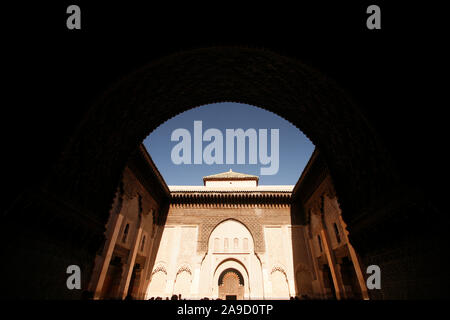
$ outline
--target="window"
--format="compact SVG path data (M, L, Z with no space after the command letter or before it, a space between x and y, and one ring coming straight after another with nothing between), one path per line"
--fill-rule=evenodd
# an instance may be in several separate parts
M220 240L219 238L215 238L214 241L214 251L219 251L220 249Z
M234 238L234 249L238 249L239 245L239 242L238 238Z
M339 230L336 223L333 223L335 233L336 237L338 243L342 242L341 241Z
M145 234L142 239L140 250L141 252L144 251L146 237Z
M243 248L244 250L248 250L248 238L244 238L243 241Z
M122 242L125 243L126 243L129 230L129 224L127 223L124 230L123 235Z
M224 241L224 249L227 250L228 248L228 238L225 238Z
M321 238L319 234L317 237L318 237L318 243L320 251L321 253L323 251L322 246Z

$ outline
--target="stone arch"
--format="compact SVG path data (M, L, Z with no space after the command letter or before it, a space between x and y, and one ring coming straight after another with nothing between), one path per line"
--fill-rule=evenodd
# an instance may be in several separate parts
M165 263L158 262L160 263L157 263L153 269L152 274L151 272L151 276L154 276L152 275L158 272L162 272L166 274L166 275L168 274L167 269Z
M238 218L229 218L225 219L219 216L217 217L211 217L201 225L199 236L200 237L199 241L198 252L207 252L212 233L216 227L227 220L234 220L244 225L249 232L253 240L254 247L254 251L260 253L264 252L264 235L263 230L260 219L257 217L247 216Z
M289 286L288 277L284 267L281 264L277 264L272 267L270 274L271 281L272 287L272 298L279 299L288 299L290 296L290 290Z
M147 287L145 297L147 299L151 297L162 297L166 295L167 274L167 269L163 263L158 263L154 268L151 274L150 281Z
M178 267L176 275L177 275L182 272L186 272L192 275L192 271L190 270L192 270L190 265L186 263L181 264L179 267Z
M234 268L227 268L221 272L218 282L219 292L219 298L223 299L227 299L229 297L234 297L234 299L244 299L244 289L245 285L242 274Z
M251 284L250 277L248 270L243 262L235 258L227 258L219 263L214 270L213 274L212 283L211 283L213 290L213 297L215 298L219 297L219 289L218 291L219 278L224 272L224 271L228 269L232 269L237 270L242 277L242 281L244 286L244 298L246 299L250 297Z
M397 169L393 165L389 154L359 107L331 80L319 72L295 60L267 50L235 47L213 47L180 52L152 62L116 83L93 103L70 138L43 184L38 187L52 199L57 199L68 211L75 210L82 221L88 221L94 230L87 259L94 261L96 251L104 238L103 233L123 171L130 157L139 150L139 146L146 136L164 122L180 113L195 107L217 102L238 102L259 107L279 115L301 130L314 143L327 167L332 178L341 207L343 220L348 221L348 230L355 241L351 242L363 258L376 244L372 244L362 231L365 227L358 218L383 208L400 189ZM259 238L255 234L257 253L264 252L263 234ZM380 220L376 228L382 229L391 219ZM299 224L304 224L304 212L299 211ZM203 251L205 243L200 241L198 248ZM160 214L162 222L165 214Z
M150 278L154 274L158 272L162 272L166 274L166 275L168 274L165 262L157 262L154 267L150 275Z
M287 274L285 270L284 266L283 266L280 264L274 264L271 270L270 274L274 273L274 272L278 271L282 273L287 277Z
M223 279L224 275L228 272L232 272L236 274L239 280L240 285L244 285L245 284L244 279L241 273L237 270L233 268L230 268L223 270L219 277L218 282L219 286L220 285L223 283Z
M233 218L227 218L229 219L224 219L222 220L213 227L209 233L208 240L208 251L210 251L212 247L213 249L215 244L214 241L216 237L215 232L222 226L223 226L229 222L235 222L241 227L242 227L241 233L243 229L245 234L241 234L241 239L245 237L248 239L249 243L248 250L252 249L255 250L256 245L255 240L251 231L247 226L247 225L240 221L240 220ZM229 245L231 249L230 251L233 251L234 246L233 245L233 239L234 239L236 235L231 234L230 233L229 238L231 242Z
M243 262L236 258L227 258L223 260L215 267L214 272L214 274L216 274L221 266L222 266L226 263L233 262L235 262L240 265L245 272L241 274L246 275L246 278L248 278L249 274L248 270L244 263Z
M295 60L267 50L235 47L212 47L177 53L153 62L118 82L95 102L79 125L46 182L45 189L89 212L102 223L106 221L115 191L128 158L150 132L172 117L191 108L215 102L237 102L254 105L275 113L289 121L303 132L318 148L328 164L346 220L351 221L366 208L376 204L378 199L394 188L398 181L397 173L385 148L361 111L334 82L318 72ZM348 183L349 176L353 180Z
M191 291L192 275L191 266L185 263L179 266L176 273L175 278L174 286L173 290L173 294L177 295L181 294L182 299L183 298L189 298L190 296Z

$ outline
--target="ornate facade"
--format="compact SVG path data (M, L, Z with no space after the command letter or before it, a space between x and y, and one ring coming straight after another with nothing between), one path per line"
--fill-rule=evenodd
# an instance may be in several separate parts
M203 186L166 186L148 154L140 147L140 159L145 161L148 170L138 169L132 160L126 168L106 228L106 241L103 249L97 256L90 287L96 299L120 299L131 297L135 299L170 298L175 295L187 299L287 299L294 297L320 299L368 299L357 254L349 242L348 235L330 177L325 167L320 167L319 152L315 152L298 182L295 186L266 186L258 184L259 177L230 171L203 178ZM161 203L161 194L167 196L167 202ZM146 182L147 177L153 177L153 185ZM298 216L306 216L303 222ZM153 173L146 177L143 172Z
M105 236L106 240L102 250L97 254L89 288L95 299L123 299L128 296L139 297L148 284L148 275L153 269L154 254L157 249L163 228L169 196L169 190L150 157L142 145L129 162L123 173L121 181L112 206L106 228Z

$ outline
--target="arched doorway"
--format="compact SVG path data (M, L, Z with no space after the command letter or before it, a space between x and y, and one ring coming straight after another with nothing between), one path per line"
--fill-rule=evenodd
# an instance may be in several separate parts
M161 266L158 266L152 273L149 285L147 289L145 298L147 299L152 297L154 298L167 296L166 292L167 278L167 272L165 268Z
M178 271L175 281L174 287L173 294L179 296L183 298L189 297L191 290L192 274L190 270L188 269L182 269Z
M223 300L242 300L244 297L244 279L241 273L237 270L233 268L228 268L221 273L219 277L218 286L219 298Z
M251 283L251 276L242 262L235 259L226 259L219 264L214 272L211 285L213 286L212 290L213 294L211 298L216 299L218 298L223 299L227 299L227 294L229 299L249 299L256 296L252 293L253 288L252 285L256 287L256 283Z
M286 274L284 270L280 268L274 268L271 273L270 279L271 277L272 291L271 298L274 299L288 299L290 295L288 282Z
M212 288L212 294L213 298L222 298L220 290L225 288L220 289L218 282L222 284L223 276L225 276L227 270L237 270L235 274L239 276L239 282L243 287L238 291L242 294L236 295L236 299L263 298L263 292L261 280L262 275L261 265L255 254L255 240L252 234L245 224L235 219L226 219L215 226L209 235L208 248L208 252L204 260L202 270L202 276L211 279L209 283ZM234 277L230 273L229 277ZM207 291L211 292L209 288Z

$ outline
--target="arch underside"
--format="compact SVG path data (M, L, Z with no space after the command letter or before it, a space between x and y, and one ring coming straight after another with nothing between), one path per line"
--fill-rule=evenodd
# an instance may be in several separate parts
M330 79L296 61L265 50L233 47L219 47L194 50L173 55L152 63L124 79L103 95L91 108L61 158L47 184L47 189L82 208L100 214L100 220L106 219L123 169L129 157L150 132L169 119L191 108L211 103L227 101L245 103L263 108L285 118L302 131L314 143L326 160L335 184L344 213L349 221L393 187L397 177L385 150L365 118L346 95Z
M218 286L223 285L223 279L226 274L226 273L231 272L236 274L239 280L239 284L243 286L244 284L244 279L241 273L237 270L233 268L228 268L223 271L222 272L219 277L218 282Z

